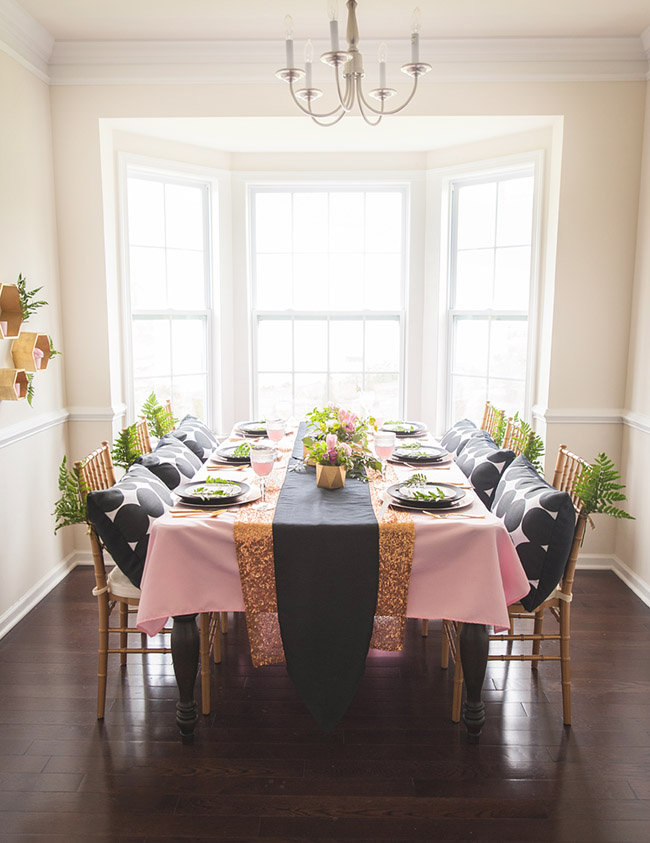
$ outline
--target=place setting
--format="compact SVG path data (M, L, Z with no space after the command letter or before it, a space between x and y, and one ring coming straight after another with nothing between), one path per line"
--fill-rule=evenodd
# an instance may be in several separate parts
M424 423L420 422L400 420L391 420L383 423L380 429L382 431L394 432L398 438L417 438L426 436L428 433L427 427Z
M440 482L428 479L425 475L414 475L406 480L387 487L385 500L391 508L405 511L418 512L436 517L446 517L460 511L459 517L485 518L483 515L470 515L462 512L473 505L474 497L470 489L461 484L446 482Z
M179 500L178 504L170 510L172 517L186 517L200 515L207 515L215 519L224 510L255 502L262 496L261 490L257 487L241 481L214 477L208 477L203 480L184 483L174 491Z
M447 465L452 462L452 458L445 448L439 445L435 445L418 442L397 442L389 461L393 464L410 466L412 465L433 467Z

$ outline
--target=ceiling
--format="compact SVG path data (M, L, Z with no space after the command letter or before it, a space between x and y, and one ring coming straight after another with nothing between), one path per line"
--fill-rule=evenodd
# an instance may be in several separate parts
M294 20L296 38L319 37L327 27L326 0L157 0L17 0L57 41L164 40L274 40L284 37L284 15L291 14ZM474 38L639 36L650 24L650 0L545 0L535 3L530 0L412 0L422 11L422 38ZM360 0L357 12L361 37L377 39L407 36L410 30L411 6L392 0ZM339 20L345 20L343 0L339 0Z

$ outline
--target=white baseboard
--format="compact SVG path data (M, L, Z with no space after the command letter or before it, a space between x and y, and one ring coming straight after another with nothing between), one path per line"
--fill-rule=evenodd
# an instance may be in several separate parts
M611 570L618 576L620 580L647 605L650 606L650 585L631 569L619 558L613 555L595 554L580 554L577 567L580 570Z
M76 553L72 553L55 567L0 617L0 639L5 635L26 615L78 564Z

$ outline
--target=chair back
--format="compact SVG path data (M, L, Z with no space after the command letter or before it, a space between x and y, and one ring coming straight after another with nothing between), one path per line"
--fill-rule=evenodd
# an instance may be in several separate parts
M576 523L572 545L567 563L560 587L560 591L567 595L571 595L579 551L583 540L586 527L587 515L581 502L575 491L576 485L588 467L588 463L583 459L569 451L565 445L560 444L553 479L553 486L558 490L567 492L571 497L576 513Z
M79 478L84 500L89 492L106 489L114 485L116 481L110 446L107 441L103 441L101 447L94 451L82 461L75 462L75 469ZM107 579L101 543L92 524L89 524L89 533L96 583L96 590L98 594L107 588Z
M525 430L521 423L508 418L502 448L512 450L517 456L523 453L534 436L534 432L530 430Z
M143 417L135 423L136 436L140 450L142 454L148 454L152 452L152 448L148 425L146 418Z
M171 400L167 399L164 404L163 407L165 411L169 416L169 417L173 418L173 414ZM174 426L170 429L175 429L175 423Z
M487 431L493 438L497 433L503 415L503 411L496 408L492 405L490 401L486 401L481 425L481 429Z

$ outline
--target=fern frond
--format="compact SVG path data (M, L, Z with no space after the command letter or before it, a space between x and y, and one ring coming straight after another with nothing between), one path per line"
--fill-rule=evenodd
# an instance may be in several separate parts
M621 502L627 499L623 491L626 485L616 482L621 478L612 459L602 451L596 458L584 471L575 488L576 493L584 506L587 515L601 513L616 518L634 520L634 517L625 511L613 505L614 502Z
M87 515L85 499L86 492L82 479L74 472L67 470L66 459L64 455L58 474L58 487L61 495L55 504L55 509L52 513L55 517L55 534L62 527L87 522Z
M114 464L122 467L126 470L133 464L138 457L142 455L137 436L135 423L120 432L113 443L112 456Z
M142 406L141 412L145 417L152 433L158 438L160 438L173 429L177 421L172 414L167 411L160 405L154 392L152 392Z

